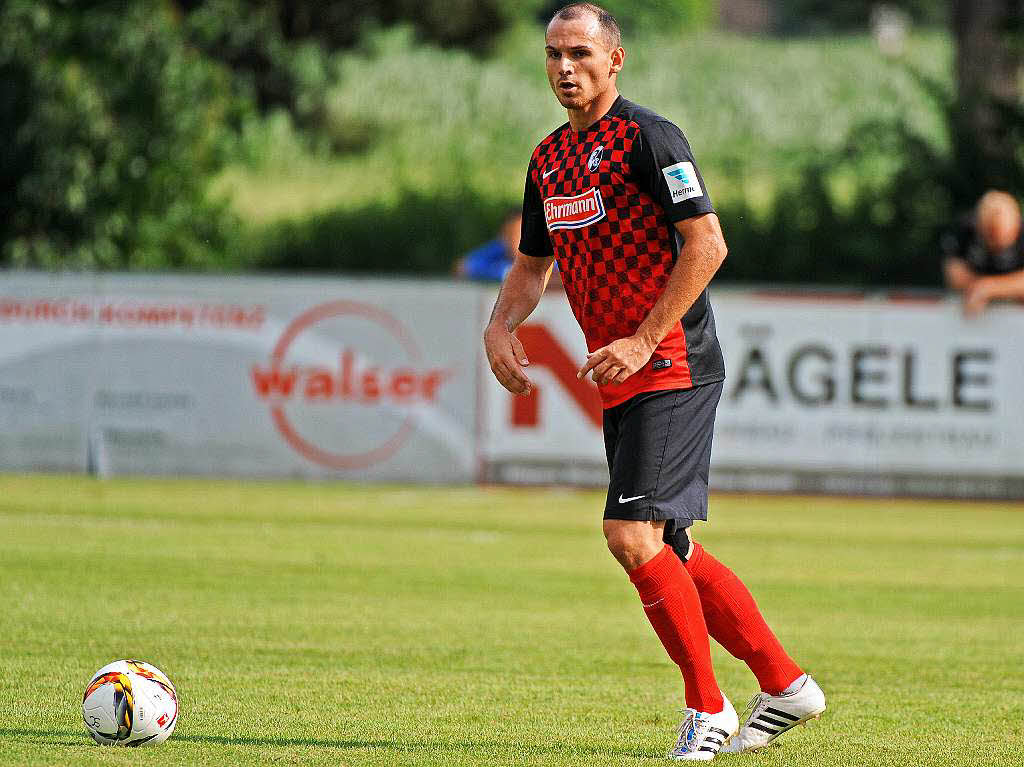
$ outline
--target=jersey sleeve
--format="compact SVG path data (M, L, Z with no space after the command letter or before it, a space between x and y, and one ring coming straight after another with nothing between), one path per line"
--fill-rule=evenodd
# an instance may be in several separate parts
M670 221L675 222L714 211L710 197L688 142L681 130L670 121L658 120L640 126L639 134L633 143L630 158L631 175L639 187L650 194L664 209Z
M528 171L524 194L523 210L519 251L526 255L536 257L549 257L553 255L553 249L547 229L539 190Z

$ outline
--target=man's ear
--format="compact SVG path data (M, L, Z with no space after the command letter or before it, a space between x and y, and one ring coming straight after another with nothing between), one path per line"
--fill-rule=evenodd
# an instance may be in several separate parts
M623 67L625 56L625 51L621 46L612 51L611 60L610 73L618 73Z

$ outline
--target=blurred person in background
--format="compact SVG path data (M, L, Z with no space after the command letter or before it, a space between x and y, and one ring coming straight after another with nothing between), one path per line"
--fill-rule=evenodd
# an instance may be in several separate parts
M989 190L981 197L972 216L968 218L954 231L947 233L942 240L944 277L948 288L962 293L965 313L970 316L977 315L993 300L1024 299L1024 241L1020 206L1013 196L1003 191Z
M514 331L535 309L557 260L568 299L591 350L577 375L596 382L604 405L603 431L610 478L604 509L603 530L609 549L636 589L647 618L683 678L686 709L670 759L707 762L721 752L756 750L825 710L825 697L816 683L785 652L741 579L689 535L694 521L707 519L709 462L716 409L722 392L725 368L706 287L726 256L724 236L689 144L681 130L670 121L619 96L616 82L625 60L619 27L608 11L590 3L573 3L556 12L547 29L544 46L549 85L570 119L540 142L530 161L524 194L522 238L483 336L488 359L496 379L513 394L528 395L534 386L524 369L530 363ZM717 683L712 666L709 635L749 666L760 686L743 723Z
M522 210L517 207L506 212L497 236L493 239L469 252L455 262L454 271L455 276L471 279L499 281L503 280L514 260L519 244L522 219Z

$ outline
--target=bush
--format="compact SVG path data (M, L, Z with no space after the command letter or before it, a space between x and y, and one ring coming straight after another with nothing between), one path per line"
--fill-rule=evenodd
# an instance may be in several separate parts
M849 0L839 3L828 0L781 0L777 5L777 26L780 32L787 34L825 33L841 31L863 30L868 27L873 7L885 5L901 9L916 23L935 26L944 25L948 19L948 3L931 0L887 0L883 4L876 0Z
M407 191L394 203L374 202L349 209L340 209L315 215L298 221L290 220L272 224L253 234L248 248L254 268L285 270L379 273L450 273L455 258L495 236L507 206L474 195L442 196Z
M209 267L223 265L231 223L223 206L207 200L207 183L220 164L216 150L227 90L222 73L188 50L165 3L93 4L82 11L62 2L15 0L0 8L0 126L7 148L0 169L0 183L6 191L0 234L3 265L60 268Z
M728 260L722 278L749 281L778 281L885 286L937 286L941 284L939 237L943 231L954 226L959 216L968 211L986 188L999 187L1019 196L1024 194L1024 156L1008 157L997 167L989 167L969 136L958 133L959 104L941 85L920 74L916 76L944 116L948 136L939 144L931 143L901 120L865 122L853 131L842 149L823 155L780 191L767 215L758 217L743 203L721 211L730 249L741 257ZM1017 110L1007 117L1019 139L1024 139L1024 112Z

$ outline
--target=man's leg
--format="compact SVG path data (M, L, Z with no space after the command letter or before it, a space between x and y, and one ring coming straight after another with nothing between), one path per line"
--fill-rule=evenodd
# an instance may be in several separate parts
M685 682L686 706L697 711L714 714L723 711L724 702L712 668L708 635L697 590L681 561L662 540L664 522L605 519L604 531L609 549L626 571L638 592L646 614L669 656L679 667Z
M687 529L671 530L665 537L692 577L698 590L709 634L736 657L745 661L757 678L762 691L754 697L737 734L723 746L721 753L742 753L761 749L795 727L821 715L827 706L822 689L790 659L766 623L749 591L732 571L713 557L699 544L690 540Z
M757 679L761 690L772 695L780 694L801 678L804 672L787 654L766 622L750 592L739 578L727 567L716 559L698 543L691 541L686 531L676 531L668 540L679 558L683 560L699 595L705 621L709 634L735 657L745 662Z
M663 541L665 525L707 518L707 483L714 410L722 391L720 382L691 389L644 393L605 411L604 430L610 476L604 516L604 530L609 547L638 590L644 610L670 657L678 666L684 678L687 709L669 758L682 761L706 761L714 758L739 727L737 713L719 688L711 666L710 643L697 590L682 562Z

